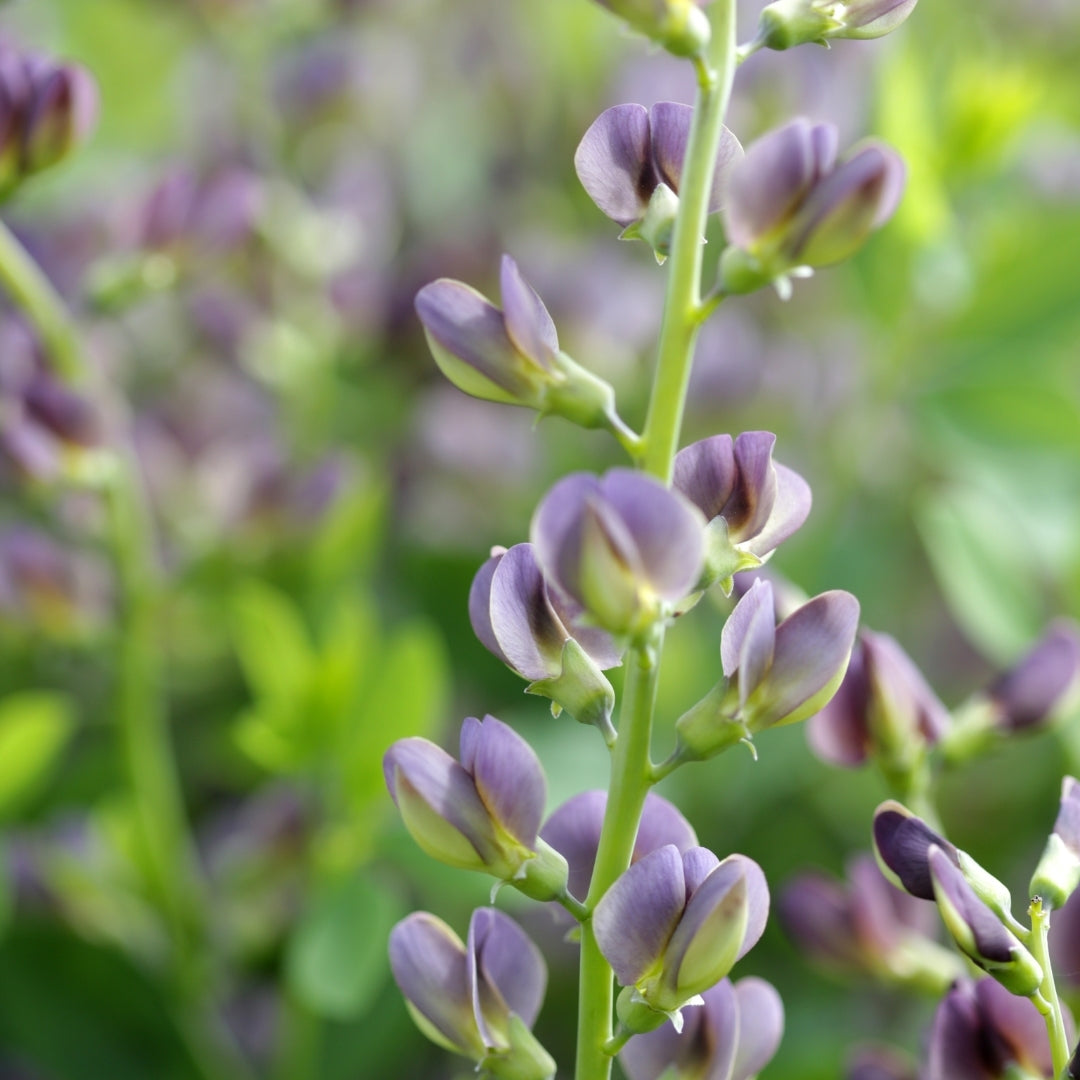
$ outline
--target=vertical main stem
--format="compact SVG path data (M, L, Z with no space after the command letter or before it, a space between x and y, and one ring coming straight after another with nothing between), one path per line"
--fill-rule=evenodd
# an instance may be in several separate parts
M631 650L620 717L619 734L613 753L611 782L597 856L586 904L590 913L604 893L629 866L644 802L650 787L650 753L652 726L662 634L652 645ZM590 920L582 923L578 1038L575 1080L608 1080L612 1060L602 1049L612 1035L613 981L612 970L599 951Z
M673 459L677 448L695 345L702 317L700 288L705 227L716 159L735 72L735 0L717 0L708 9L713 31L707 59L698 62L698 92L679 190L679 211L673 235L669 277L659 344L658 362L644 433L645 447L644 470L669 484Z
M1032 926L1030 938L1031 951L1045 974L1039 992L1046 1006L1042 1009L1047 1028L1053 1064L1053 1075L1056 1080L1064 1080L1070 1056L1069 1042L1062 1009L1057 991L1048 950L1048 936L1050 920L1050 912L1044 908L1041 899L1034 898L1028 911Z

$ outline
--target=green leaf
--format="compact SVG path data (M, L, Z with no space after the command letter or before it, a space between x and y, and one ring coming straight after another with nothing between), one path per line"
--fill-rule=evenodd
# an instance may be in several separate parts
M358 479L354 492L338 500L330 510L313 543L309 563L309 573L314 584L323 586L332 585L358 572L366 572L379 541L385 512L386 492L384 484L375 482L370 476Z
M404 913L402 903L397 896L366 877L353 876L324 890L316 899L289 941L286 957L286 977L294 993L311 1010L325 1017L340 1020L356 1018L366 1012L389 973L386 945L390 930Z
M234 642L245 674L255 695L278 707L286 703L295 704L306 691L315 659L310 635L299 610L285 594L263 582L252 579L238 586L232 598L232 619Z
M45 786L74 727L71 702L65 695L44 691L27 691L11 695L0 701L0 819L9 818Z

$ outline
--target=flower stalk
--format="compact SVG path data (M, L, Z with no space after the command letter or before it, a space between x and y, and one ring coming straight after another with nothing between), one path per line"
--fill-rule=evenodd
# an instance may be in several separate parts
M1070 1054L1067 1031L1048 950L1048 935L1050 927L1050 911L1045 908L1041 898L1037 896L1032 898L1029 911L1032 926L1028 946L1045 974L1038 992L1032 999L1044 1018L1050 1043L1055 1080L1061 1080L1066 1077Z

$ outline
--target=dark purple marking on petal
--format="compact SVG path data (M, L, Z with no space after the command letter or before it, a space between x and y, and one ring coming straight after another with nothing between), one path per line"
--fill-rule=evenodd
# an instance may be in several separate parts
M501 262L500 283L505 328L511 340L521 353L545 369L551 370L554 359L559 350L557 331L548 311L535 290L525 281L513 259L508 255L504 255Z
M467 718L463 723L460 740L462 766L472 776L477 792L494 821L526 847L534 850L546 800L546 781L540 761L529 743L504 723L488 714L482 723L475 718Z
M691 503L653 478L630 469L612 469L599 481L602 496L614 509L625 526L639 555L643 572L652 588L665 600L672 602L680 600L690 592L700 576L704 558L704 520Z
M508 550L492 574L490 596L490 614L492 631L502 653L511 667L525 678L539 680L558 675L561 669L563 644L570 635L551 605L545 580L536 562L534 548L529 544L518 544Z
M612 107L602 113L586 132L575 153L574 162L577 174L586 191L600 210L607 216L624 227L641 218L647 208L649 199L658 181L650 156L649 119L647 110L642 105L626 104Z
M929 869L928 854L930 847L936 845L947 853L952 861L956 861L956 849L923 821L890 799L876 809L873 825L874 844L881 861L894 873L909 894L924 900L934 900L933 885Z
M592 920L595 936L601 951L612 967L622 986L634 985L658 962L679 922L686 901L682 857L675 845L667 845L644 857L632 866L608 889L595 908Z
M753 431L740 434L733 443L736 468L736 484L731 497L723 512L733 544L738 543L757 535L768 521L775 500L777 482L771 454L776 442L776 435L765 431Z
M676 454L673 467L673 487L684 495L700 509L708 521L719 516L731 497L737 480L734 453L734 444L730 435L720 434L691 444Z
M971 984L965 980L955 984L940 1004L935 1014L930 1037L927 1071L927 1080L997 1080L1000 1076L1000 1063L989 1058L985 1029Z
M1008 1048L1011 1059L1043 1076L1051 1076L1053 1069L1052 1055L1045 1021L1030 999L1013 994L994 979L984 978L975 983L974 994L985 1024L999 1035Z
M737 999L738 1025L737 1050L729 1080L747 1080L758 1075L773 1058L782 1038L784 1026L784 1008L779 994L771 984L760 978L746 977L735 984L734 989Z
M397 924L390 933L389 954L393 976L402 994L447 1040L467 1053L476 1037L470 1030L473 1025L467 976L466 949L451 929L436 917L424 912L416 912Z

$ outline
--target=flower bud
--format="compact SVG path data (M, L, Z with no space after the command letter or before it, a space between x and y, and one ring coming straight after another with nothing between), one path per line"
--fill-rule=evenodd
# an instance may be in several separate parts
M678 194L693 115L692 107L674 102L659 102L649 110L638 104L622 104L607 109L589 128L575 152L575 169L586 192L604 214L623 227L622 239L642 239L649 243L660 262L667 256L678 205ZM726 128L722 131L708 204L710 214L720 209L722 191L728 172L743 152L737 139Z
M837 133L834 126L798 119L758 139L731 172L725 192L725 225L730 246L721 258L721 286L729 293L749 292L769 282L777 282L783 291L790 288L786 276L843 260L856 252L871 232L887 222L898 204L904 181L904 166L896 152L883 145L867 142L837 163Z
M1072 705L1080 692L1080 630L1074 622L1062 619L1052 624L1038 642L1013 667L994 682L985 693L1000 712L999 724L1008 731L1034 730L1049 725Z
M1054 827L1030 884L1029 895L1040 897L1046 908L1061 909L1080 883L1080 782L1069 775L1063 779L1060 807Z
M536 857L538 832L546 797L546 783L540 763L529 744L504 723L488 715L483 722L470 717L462 725L460 741L461 764L429 740L415 737L396 741L385 754L383 765L387 786L411 835L426 853L449 865L486 872L505 881L525 880L530 862ZM544 899L552 899L561 891L558 887Z
M711 31L709 21L700 7L700 0L596 0L604 7L626 21L631 28L646 36L676 56L690 57L700 55L709 42Z
M747 1080L758 1075L770 1061L778 1048L784 1025L783 1005L775 989L761 978L747 977L734 984L726 978L702 994L704 1004L685 1013L685 1028L680 1034L673 1026L665 1025L652 1032L633 1037L618 1057L629 1080L659 1080L662 1076L676 1080L697 1080L702 1077L722 1077L726 1080Z
M564 709L579 722L597 725L605 734L612 733L610 720L615 700L614 691L601 671L621 664L621 653L608 633L580 624L581 609L546 581L536 561L533 544L518 544L508 550L496 549L474 578L469 597L470 620L477 637L491 652L529 682L528 692L551 698L554 710Z
M637 636L645 633L691 592L702 570L704 522L699 512L684 498L649 476L627 469L613 469L602 477L577 472L560 480L543 499L532 520L531 536L537 560L547 579L579 605L595 624L615 635Z
M706 544L706 567L700 584L703 589L719 581L726 594L732 590L732 574L760 565L782 541L799 529L809 514L812 496L808 485L796 472L771 460L776 437L767 431L744 432L733 440L729 434L710 437L686 447L675 456L672 485L700 509L709 523Z
M758 864L738 854L721 861L704 848L693 848L681 854L675 846L667 844L632 865L605 894L594 909L592 923L598 946L623 986L634 989L624 1005L624 1023L634 1010L630 1007L637 1001L655 1012L671 1016L725 976L735 962L753 946L762 934L768 913L768 889ZM637 1030L652 1030L656 1019L643 1013Z
M542 415L557 414L588 428L610 428L615 417L614 394L610 386L582 368L560 351L555 325L536 292L525 282L512 258L503 256L500 278L503 308L497 308L477 291L460 282L443 278L420 289L414 303L436 363L450 381L462 391L481 399L533 408Z
M988 972L1012 993L1027 996L1037 992L1043 978L1043 972L1039 964L1018 938L1005 927L995 913L978 898L965 876L946 853L936 845L930 845L927 858L935 897L944 923L958 946L974 963Z
M65 64L56 67L36 79L28 112L24 148L24 169L29 173L38 172L62 160L87 139L96 125L98 112L98 96L96 84L90 74L79 65Z
M777 0L764 8L760 16L758 29L753 46L782 50L806 43L826 44L830 38L868 39L883 36L899 26L913 11L917 0Z
M490 1075L508 1080L547 1080L555 1074L555 1064L529 1031L540 1009L546 985L546 969L540 952L512 919L491 907L474 911L465 945L443 921L425 912L414 913L394 927L388 944L393 975L420 1030L436 1044L477 1062Z

